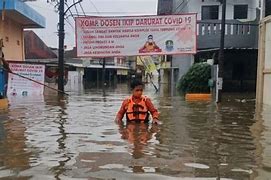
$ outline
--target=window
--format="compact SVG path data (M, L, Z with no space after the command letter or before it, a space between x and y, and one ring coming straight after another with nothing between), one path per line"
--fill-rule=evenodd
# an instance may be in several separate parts
M248 17L248 5L235 5L234 8L234 19L247 19Z
M213 5L215 6L202 6L202 20L215 20L219 18L219 6Z
M161 0L163 1L158 1L159 5L158 3L158 11L159 15L164 15L171 14L173 10L173 1L171 0Z
M266 0L265 14L265 16L267 16L271 15L271 0Z

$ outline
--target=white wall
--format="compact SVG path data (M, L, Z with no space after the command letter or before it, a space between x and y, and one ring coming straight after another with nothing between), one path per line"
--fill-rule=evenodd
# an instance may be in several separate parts
M172 67L177 68L179 68L179 72L178 77L180 78L185 74L186 74L189 69L194 63L194 56L192 55L174 55L172 58Z
M173 10L177 8L183 1L185 1L176 11L175 13L181 12L179 11L186 13L184 12L188 12L190 13L194 12L198 13L198 20L201 20L201 7L204 6L213 5L217 5L221 6L219 8L220 14L219 12L219 17L221 20L222 12L222 8L221 3L216 1L217 0L205 0L203 3L202 0L174 0L173 7L174 5ZM256 8L258 8L259 2L261 0L227 0L227 6L226 19L230 20L233 19L234 15L234 5L239 5L237 4L244 5L248 4L248 18L247 20L251 21L256 19Z
M270 52L271 44L271 17L265 17L261 22L260 30L259 47L258 67L257 82L256 102L259 104L264 104L271 105L271 98L270 94L271 84L271 50Z
M3 51L5 55L5 59L9 61L23 61L24 59L24 42L23 29L22 25L12 20L7 17L5 17L5 21L0 20L0 38L3 38L4 42L4 46ZM1 19L1 14L0 17Z
M83 88L83 77L82 72L79 68L77 71L69 71L68 74L68 81L66 85L65 84L65 89L69 91L75 91L77 92L82 90Z

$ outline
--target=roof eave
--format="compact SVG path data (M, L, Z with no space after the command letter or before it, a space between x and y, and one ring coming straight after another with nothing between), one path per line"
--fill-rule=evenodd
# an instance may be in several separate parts
M25 3L18 0L8 0L10 1L6 1L4 9L5 9L6 13L4 13L8 16L9 15L13 20L18 22L21 23L24 28L45 28L46 26L46 22L45 17L44 17L40 14ZM0 12L2 12L3 8L3 0L0 0Z

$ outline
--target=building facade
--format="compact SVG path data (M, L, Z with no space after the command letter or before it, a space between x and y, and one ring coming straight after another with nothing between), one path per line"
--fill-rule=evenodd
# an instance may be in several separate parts
M225 50L226 61L225 62L225 77L224 90L229 91L254 91L256 87L256 73L257 59L258 37L258 24L260 16L261 0L227 0L226 9ZM174 14L197 13L197 55L183 55L173 56L169 58L171 67L167 70L171 73L165 73L171 75L171 82L173 89L178 79L185 74L194 62L210 59L214 59L217 64L218 53L220 45L220 39L222 11L222 5L220 0L172 0L171 13L168 14ZM160 0L158 8L169 7L162 5L164 1ZM168 13L168 10L158 10L158 13ZM234 70L237 66L244 71L238 71ZM247 54L252 55L248 58L245 58ZM248 65L252 67L247 68L244 66ZM252 72L250 75L248 69Z
M3 51L5 55L5 59L9 61L22 61L25 59L24 46L24 29L29 28L44 28L46 23L45 22L45 18L36 11L23 2L19 0L0 0L0 39L3 39L4 45Z
M220 0L173 0L173 14L190 12L194 12L198 14L198 20L220 20L222 16L222 6ZM226 19L229 20L237 19L247 21L254 21L257 17L256 13L257 11L257 7L259 7L260 0L227 0L226 15Z

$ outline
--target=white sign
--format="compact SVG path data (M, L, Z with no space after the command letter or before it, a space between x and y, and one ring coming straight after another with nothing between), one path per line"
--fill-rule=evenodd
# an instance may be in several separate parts
M136 17L80 17L76 18L76 33L77 55L79 57L105 57L128 56L164 55L179 54L196 54L196 14L187 14L185 15L152 16Z
M23 96L42 95L44 91L44 86L41 85L34 82L10 73L9 72L8 85L8 90L7 92L8 96ZM39 82L44 84L45 74L45 65L26 64L18 63L10 63L9 65L12 72Z
M218 90L222 90L223 88L223 78L218 78L217 81L217 88Z

